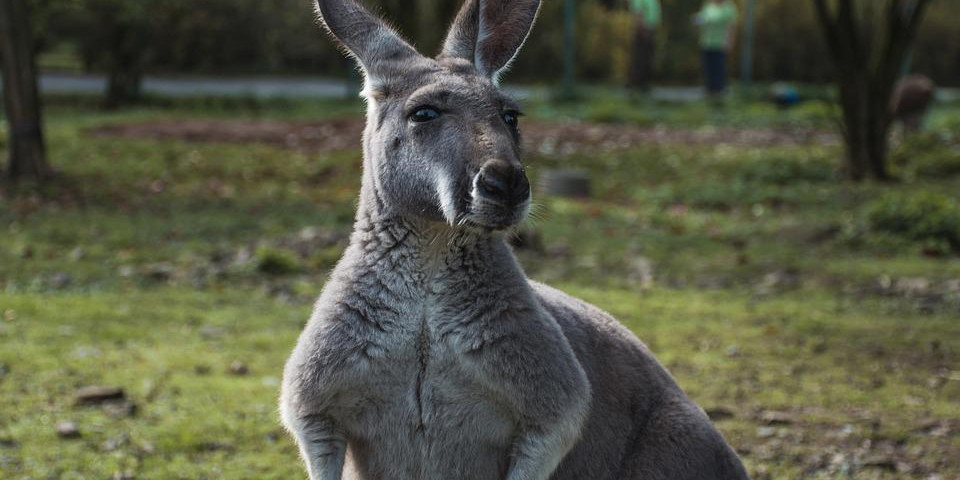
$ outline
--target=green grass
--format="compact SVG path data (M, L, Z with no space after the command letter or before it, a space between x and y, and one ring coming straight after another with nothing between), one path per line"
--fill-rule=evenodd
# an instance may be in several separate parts
M75 105L54 107L47 116L50 157L62 175L43 190L4 187L0 208L0 470L3 479L206 478L257 479L304 478L294 447L277 422L276 400L282 365L349 231L359 178L358 151L316 156L262 145L213 144L89 137L84 130L100 124L204 116L306 118L305 106L270 105L263 107L178 105L107 114ZM578 167L592 174L594 194L589 200L543 198L529 227L540 237L540 245L517 252L529 274L607 309L644 340L699 405L734 413L717 423L757 478L946 479L960 477L960 285L960 258L955 251L928 251L923 241L879 235L869 221L873 202L888 195L960 199L960 176L949 170L959 143L954 131L960 112L947 108L937 112L930 139L904 142L895 153L903 181L893 184L848 184L835 173L840 147L647 146L619 152L527 159L534 178L550 167ZM133 416L118 415L107 408L75 406L74 391L84 385L120 386L139 407ZM714 122L705 106L658 106L669 125L699 128ZM748 105L733 124L761 128L772 123L764 105ZM314 117L357 112L358 106L317 103ZM58 439L56 424L74 421L83 435L78 439ZM788 424L768 426L763 417L773 411L789 416ZM830 129L814 115L803 114L797 124ZM532 105L531 116L556 118L547 105ZM244 376L229 373L235 361L250 369ZM562 108L588 110L606 102Z

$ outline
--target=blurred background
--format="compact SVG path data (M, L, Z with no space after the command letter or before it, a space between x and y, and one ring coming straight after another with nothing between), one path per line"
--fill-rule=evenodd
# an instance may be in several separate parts
M522 136L537 207L510 239L527 273L612 312L644 340L735 446L755 479L960 479L960 58L960 1L938 0L548 0L524 49L503 81L506 90L523 101ZM359 185L363 109L359 75L319 28L308 0L0 0L0 59L3 65L4 107L0 136L0 474L5 479L100 479L303 478L296 450L277 422L276 401L282 366L349 234ZM382 0L369 1L424 53L437 52L459 0ZM709 52L722 53L719 78L707 66Z

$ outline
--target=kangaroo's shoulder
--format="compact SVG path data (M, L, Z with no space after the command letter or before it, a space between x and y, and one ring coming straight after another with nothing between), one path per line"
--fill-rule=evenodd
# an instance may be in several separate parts
M621 324L611 315L598 307L570 295L560 290L545 284L530 280L529 283L537 300L556 320L564 331L569 334L584 333L584 330L603 334L610 339L633 344L639 348L645 348L636 336Z
M647 347L636 335L608 313L597 307L554 288L534 281L530 281L531 288L541 305L558 323L581 363L594 379L607 386L627 384L632 385L629 395L643 397L643 402L638 398L633 399L651 408L661 396L687 401L675 381ZM612 395L624 394L621 390L607 392Z

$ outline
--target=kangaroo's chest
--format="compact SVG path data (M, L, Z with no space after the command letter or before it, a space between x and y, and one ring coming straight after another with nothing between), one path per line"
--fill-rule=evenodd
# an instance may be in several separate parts
M412 455L425 459L441 451L449 453L459 444L474 449L478 442L499 449L507 445L515 429L516 416L510 403L499 395L495 387L484 381L484 370L487 366L482 345L492 337L482 310L456 302L419 299L398 305L383 320L384 329L376 334L374 352L365 361L365 367L357 371L357 388L348 394L353 397L346 405L347 430L357 446L377 444L377 448L397 449L397 456Z
M358 394L366 398L359 404L358 417L390 417L422 429L429 429L431 423L442 424L448 421L448 414L458 416L457 422L485 416L490 412L502 409L492 387L483 383L485 363L482 346L489 334L473 319L445 308L403 308L407 316L394 324L400 328L387 328L378 335L376 353L368 358L358 381L366 387L357 389Z

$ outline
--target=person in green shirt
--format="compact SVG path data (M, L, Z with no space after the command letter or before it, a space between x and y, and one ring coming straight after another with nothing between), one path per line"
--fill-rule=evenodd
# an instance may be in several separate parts
M634 88L644 91L648 90L653 71L656 41L656 32L661 23L662 16L660 0L629 0L634 19L630 66L628 74L628 87Z
M727 79L726 66L728 53L733 43L738 12L733 0L707 0L700 11L694 17L694 21L700 28L700 46L702 54L702 62L707 91L710 96L715 97L725 93Z

